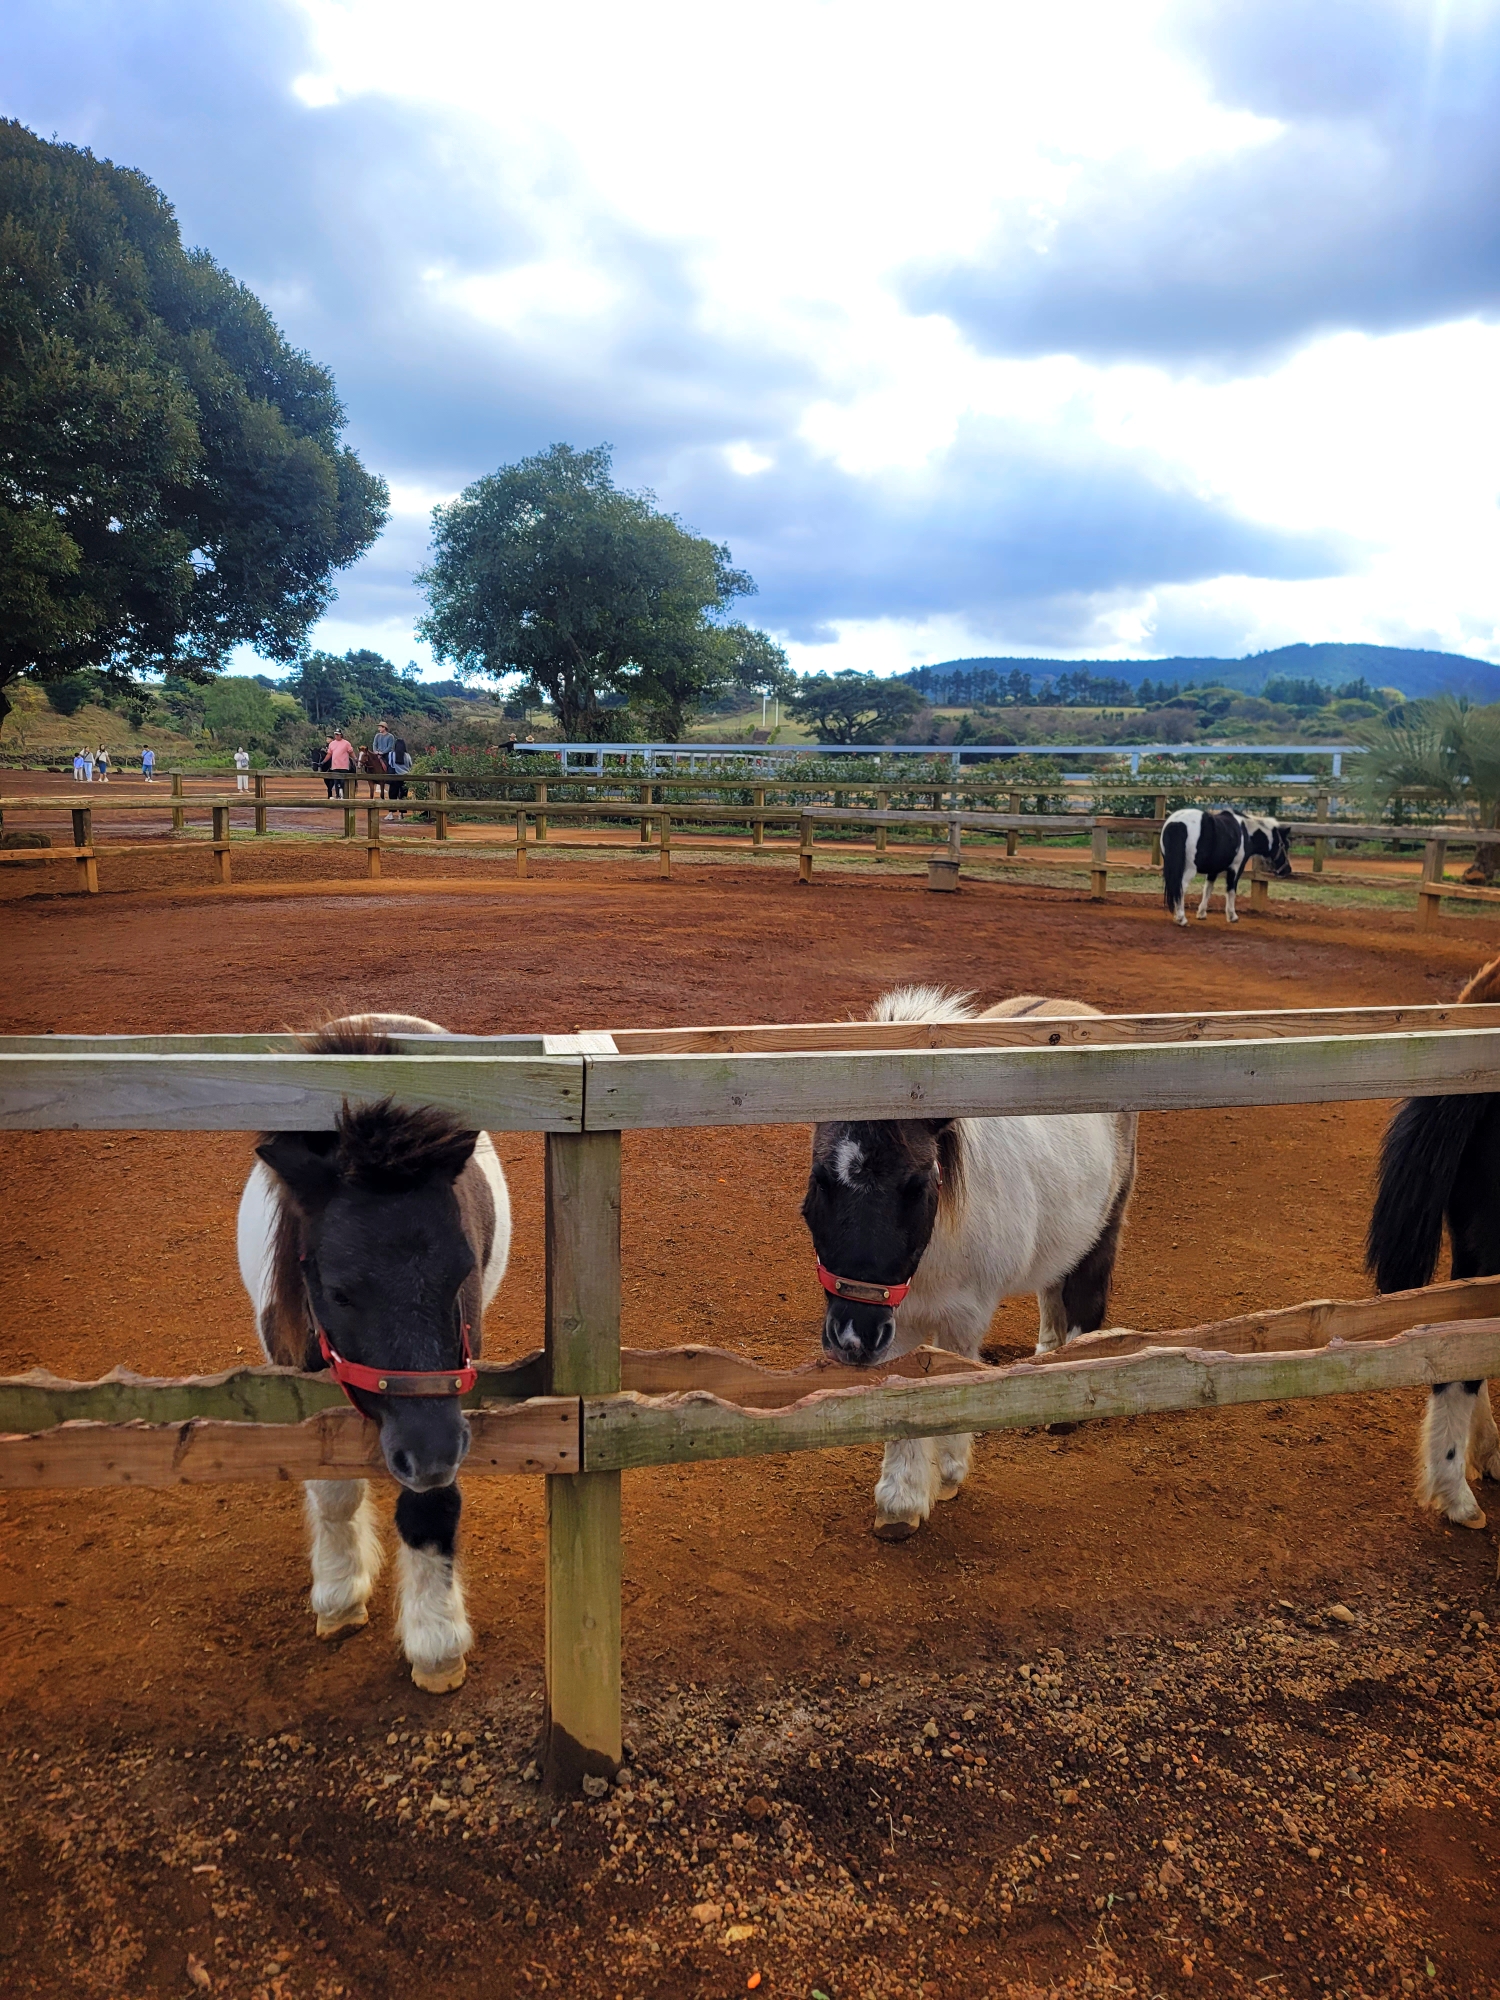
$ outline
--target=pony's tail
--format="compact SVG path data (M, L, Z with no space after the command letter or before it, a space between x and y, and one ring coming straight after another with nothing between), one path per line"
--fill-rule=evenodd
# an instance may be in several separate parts
M1186 868L1187 828L1180 820L1167 824L1163 829L1161 843L1163 863L1164 905L1169 912L1174 912L1182 897Z
M1382 1142L1376 1193L1366 1240L1366 1264L1382 1294L1417 1288L1431 1282L1440 1251L1443 1222L1463 1154L1483 1118L1497 1102L1493 1095L1473 1095L1412 1098L1403 1103L1390 1121Z

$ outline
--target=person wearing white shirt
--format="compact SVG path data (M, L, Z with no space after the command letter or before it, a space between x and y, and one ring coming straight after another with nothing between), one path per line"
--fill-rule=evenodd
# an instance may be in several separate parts
M248 751L241 745L234 754L233 760L237 773L237 789L241 792L249 791L249 777L250 757Z

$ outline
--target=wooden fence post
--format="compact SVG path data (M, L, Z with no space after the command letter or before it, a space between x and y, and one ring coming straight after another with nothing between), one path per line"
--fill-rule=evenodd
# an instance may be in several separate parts
M448 838L448 814L440 808L442 802L448 799L448 782L446 778L440 777L434 780L434 801L439 804L439 808L434 814L436 839L445 842Z
M1435 927L1441 915L1441 891L1446 855L1446 840L1434 838L1427 842L1424 851L1422 877L1419 884L1418 929L1424 931Z
M1008 829L1006 836L1006 853L1008 858L1013 858L1017 854L1019 829ZM1009 811L1012 816L1020 816L1022 809L1022 793L1012 791L1009 795Z
M517 810L516 817L515 849L516 877L521 880L527 879L528 872L527 849L527 822L528 816L524 808Z
M1252 910L1268 908L1269 898L1270 878L1262 858L1257 855L1251 858L1250 875L1251 880L1250 893L1250 903Z
M930 858L928 864L928 887L930 891L953 892L958 891L961 862L961 830L957 815L950 820L948 844L942 856Z
M357 800L358 775L351 770L345 781L350 788L345 794L343 838L352 842L357 836L357 806L351 802Z
M752 848L761 849L764 843L764 820L757 820L752 823ZM753 805L758 808L765 808L765 786L760 786L753 789Z
M809 884L812 879L814 858L813 839L814 823L809 815L803 814L799 822L799 840L798 881L799 885Z
M212 826L213 830L212 849L215 860L217 879L221 885L228 885L231 879L230 832L230 808L226 805L213 805L212 810Z
M254 810L254 830L256 835L263 835L267 833L266 781L264 772L256 772L254 776L254 794L256 802Z
M649 845L651 837L651 824L649 816L643 813L640 822L640 841L642 845ZM650 806L653 802L654 785L645 783L640 786L640 803L643 807Z
M366 842L367 864L366 871L368 879L379 879L381 875L381 835L380 831L381 813L378 805L367 809Z
M671 879L670 816L664 809L659 815L658 828L659 854L658 878L662 880Z
M535 819L535 839L538 843L547 841L548 836L548 822L545 810L538 809ZM534 789L534 800L539 808L545 808L548 801L548 786L546 781L537 780Z
M884 858L887 851L889 828L880 824L875 831L875 849L877 857ZM889 810L890 794L888 790L879 790L876 794L876 810L883 813Z
M582 1472L546 1478L547 1562L545 1624L546 1705L541 1749L544 1781L552 1792L577 1791L585 1777L613 1777L622 1756L620 1685L621 1570L621 1473ZM587 1396L617 1394L620 1384L620 1136L616 1133L547 1134L545 1148L546 1363L548 1394Z
M92 894L98 893L97 863L93 853L91 808L71 808L74 847L82 851L77 858L78 880L80 891Z
M1151 853L1151 866L1156 867L1162 865L1161 833L1166 816L1167 793L1153 795L1153 817L1156 822Z
M171 782L171 792L174 803L172 810L172 831L174 835L181 835L185 830L185 815L183 807L175 801L183 799L183 774L179 771L174 771L170 774Z
M1107 891L1108 847L1108 824L1104 818L1096 818L1091 837L1090 894L1092 900L1103 900Z
M1313 873L1323 873L1328 850L1328 841L1326 837L1319 837L1314 840ZM1315 799L1315 821L1321 824L1327 823L1330 809L1330 800L1328 792L1320 792Z

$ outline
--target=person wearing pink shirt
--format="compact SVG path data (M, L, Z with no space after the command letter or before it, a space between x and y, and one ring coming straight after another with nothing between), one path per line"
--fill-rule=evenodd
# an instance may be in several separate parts
M328 743L325 750L326 768L329 774L330 796L345 797L347 776L354 769L355 753L353 744L338 730Z

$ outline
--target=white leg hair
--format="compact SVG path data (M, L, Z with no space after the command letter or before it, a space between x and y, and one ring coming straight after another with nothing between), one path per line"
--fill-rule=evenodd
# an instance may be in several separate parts
M399 1544L397 1566L398 1603L397 1632L417 1686L430 1693L449 1692L462 1684L466 1671L465 1656L473 1643L473 1632L467 1617L462 1587L452 1559L432 1546L415 1550L403 1541Z
M1212 879L1206 877L1197 913L1198 920L1206 920L1208 916L1212 884Z
M1226 883L1225 905L1227 922L1237 922L1236 893L1236 882L1230 878Z
M1056 1284L1037 1294L1039 1313L1039 1327L1035 1352L1041 1353L1054 1351L1063 1345L1068 1337L1069 1331L1061 1284Z
M902 1540L916 1532L936 1502L954 1499L970 1473L973 1434L950 1434L924 1438L891 1440L886 1445L874 1494L876 1509L874 1533L883 1540ZM929 1335L933 1345L973 1358L978 1355L988 1323L948 1326Z
M379 1513L368 1481L309 1481L304 1484L305 1511L308 1526L312 1574L311 1607L317 1618L317 1637L324 1639L367 1623L367 1603L383 1563Z
M1479 1395L1468 1392L1462 1383L1454 1382L1436 1388L1430 1393L1420 1436L1417 1471L1417 1496L1422 1505L1442 1513L1455 1524L1475 1529L1484 1528L1486 1518L1466 1480L1469 1442L1478 1417Z

